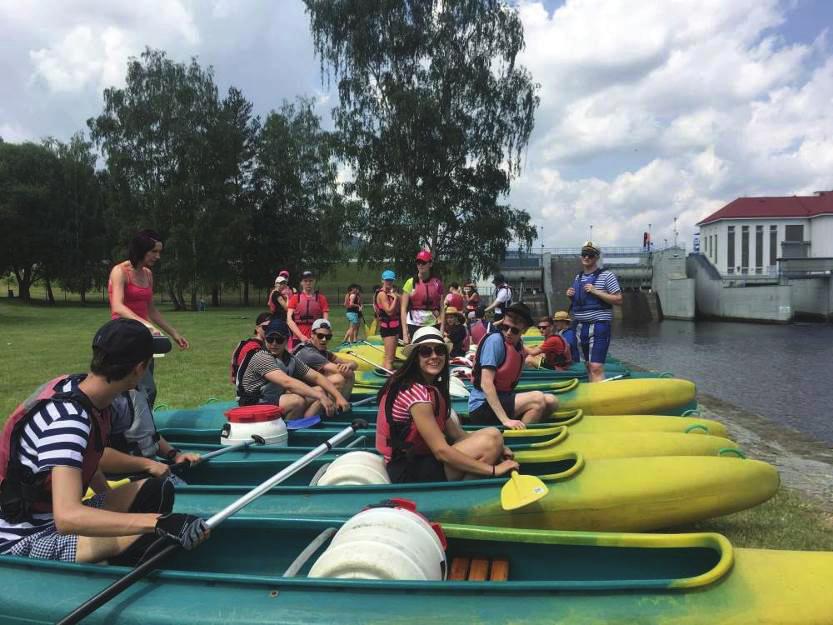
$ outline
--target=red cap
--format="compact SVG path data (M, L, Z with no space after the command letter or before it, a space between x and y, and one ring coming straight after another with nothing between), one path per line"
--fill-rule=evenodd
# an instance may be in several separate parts
M285 270L281 270L278 275L280 276L284 276L288 278L290 274L289 275L289 271Z
M431 252L427 250L421 250L416 256L416 260L421 261L428 262L432 262L433 258Z

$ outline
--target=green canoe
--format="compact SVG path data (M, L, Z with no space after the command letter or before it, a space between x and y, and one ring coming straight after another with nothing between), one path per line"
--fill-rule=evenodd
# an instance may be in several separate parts
M651 623L657 625L700 625L704 623L829 625L833 620L833 553L774 551L734 548L723 535L709 533L675 535L570 533L444 525L450 568L474 559L509 562L506 581L403 581L315 578L306 576L325 546L316 551L294 578L281 575L318 534L341 523L321 519L269 520L232 518L215 529L207 542L192 552L179 552L165 563L166 568L136 583L83 621L91 625L257 625L284 623L303 625L384 625L407 622L549 625L568 622L575 625ZM11 625L51 624L129 571L122 567L63 563L5 556L0 557L0 622Z
M549 493L538 502L515 511L501 509L499 492L506 479L488 479L453 482L410 484L382 484L347 486L308 486L320 468L338 456L331 454L313 462L283 484L274 488L239 513L245 516L314 516L341 518L349 516L356 508L386 499L401 497L415 501L422 512L433 519L482 525L544 529L643 531L668 527L731 513L751 507L769 499L778 490L779 478L776 469L763 462L731 457L706 456L619 458L588 460L575 453L547 461L523 462L522 472L539 476L549 486ZM177 488L176 511L206 515L222 508L244 493L250 487L230 484L254 484L282 467L282 462L225 461L218 459L194 467L184 478L196 484Z

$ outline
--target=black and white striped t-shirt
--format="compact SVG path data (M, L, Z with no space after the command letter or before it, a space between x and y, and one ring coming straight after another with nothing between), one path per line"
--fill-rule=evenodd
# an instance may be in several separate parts
M81 470L90 430L90 416L76 404L68 401L49 401L28 422L21 434L18 458L22 465L32 470L36 474L48 473L54 466L68 466ZM9 523L0 515L0 553L4 553L21 539L44 529L53 522L53 515L49 513L33 514L32 521L19 524ZM55 391L60 392L70 391L73 383L67 379Z
M242 387L248 393L257 394L270 383L265 377L268 373L278 370L288 374L303 382L310 369L304 362L285 352L279 360L266 350L259 350L252 357L247 366L242 379Z
M585 297L584 292L584 285L592 283L596 289L606 293L613 294L619 293L622 290L614 273L608 270L602 270L597 277L592 273L582 273L580 278L576 296L573 296L580 302ZM575 322L611 321L613 317L613 313L611 309L601 309L582 312L579 306L574 306L572 311Z

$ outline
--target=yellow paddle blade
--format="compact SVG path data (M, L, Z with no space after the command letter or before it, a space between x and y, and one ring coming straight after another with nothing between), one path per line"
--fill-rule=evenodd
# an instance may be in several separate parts
M369 337L373 335L377 334L377 320L374 318L369 327L367 325L366 328L366 336Z
M543 498L549 492L547 487L538 477L527 475L521 475L516 471L512 471L511 477L501 489L501 505L503 509L508 511L520 508L535 502Z

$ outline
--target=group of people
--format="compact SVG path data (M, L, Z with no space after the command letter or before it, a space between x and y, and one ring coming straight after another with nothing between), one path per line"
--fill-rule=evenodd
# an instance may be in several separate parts
M199 455L181 452L159 435L152 420L156 389L153 374L153 355L163 331L183 350L190 344L153 305L153 268L164 249L160 235L145 229L130 242L128 260L113 267L109 284L111 319L95 333L88 373L60 376L44 384L8 418L0 440L0 553L56 560L134 565L147 558L163 536L191 549L207 538L210 531L201 518L172 512L175 500L169 465L197 460ZM519 468L498 427L521 428L545 418L558 407L555 396L540 392L514 393L526 363L565 368L583 353L592 380L601 374L610 334L610 308L622 301L615 275L597 268L599 249L588 242L582 250L582 270L566 293L572 300L573 321L565 310L539 320L538 328L546 338L538 348L525 348L522 336L534 324L527 305L512 302L511 288L500 274L495 277L495 299L484 307L474 284L453 285L447 295L427 250L416 255L416 273L397 291L395 272L386 269L372 301L386 352L384 366L392 370L399 341L404 343L405 360L378 393L376 444L393 483L434 481L503 476ZM356 365L327 349L334 336L326 297L315 290L315 274L303 272L297 293L290 288L288 271L279 273L269 297L269 311L257 316L252 336L240 342L232 355L230 377L241 405L269 403L282 407L285 419L350 410L349 398L355 381ZM469 420L483 428L466 431L453 416L449 386L451 357L467 353L467 341L476 346L469 403ZM104 475L147 473L150 477L110 490ZM361 305L360 290L352 288L345 303L349 314ZM90 499L81 498L90 488L95 493Z

